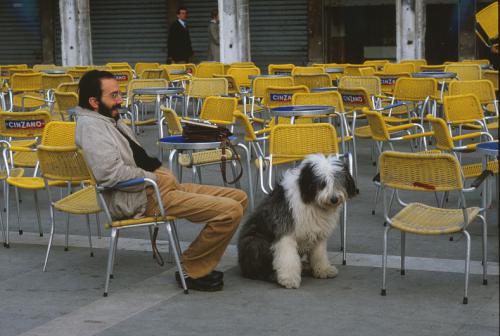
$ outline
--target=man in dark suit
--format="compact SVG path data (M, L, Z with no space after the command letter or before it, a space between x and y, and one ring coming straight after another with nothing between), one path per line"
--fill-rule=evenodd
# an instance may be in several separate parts
M186 20L188 16L188 12L186 8L180 7L177 11L177 19L170 27L168 39L168 63L174 62L175 63L188 63L193 54L190 36Z

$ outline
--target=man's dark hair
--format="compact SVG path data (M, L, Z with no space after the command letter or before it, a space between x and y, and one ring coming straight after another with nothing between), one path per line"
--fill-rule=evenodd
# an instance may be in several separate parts
M87 72L80 78L79 85L79 105L80 107L92 110L92 107L89 102L89 97L95 97L99 101L101 100L102 96L101 79L113 79L115 78L113 74L107 71L92 70Z
M210 12L212 13L210 14L212 19L215 19L218 15L218 9L214 9Z
M180 14L181 10L185 10L187 12L188 11L186 7L179 7L177 10L177 14Z

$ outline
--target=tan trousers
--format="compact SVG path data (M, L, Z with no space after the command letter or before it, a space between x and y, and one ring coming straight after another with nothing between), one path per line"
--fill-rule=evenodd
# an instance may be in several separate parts
M158 185L165 210L168 215L186 219L195 223L205 223L205 226L197 237L183 253L181 258L184 270L190 277L197 278L207 275L216 267L237 228L247 204L247 198L246 193L238 189L220 187L216 186L193 184L179 184L170 170L162 167L155 171ZM147 190L147 203L146 216L153 216L159 212L153 190L150 186Z

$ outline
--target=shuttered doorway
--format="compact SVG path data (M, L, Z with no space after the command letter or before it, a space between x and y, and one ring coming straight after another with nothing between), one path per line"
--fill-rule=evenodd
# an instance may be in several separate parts
M42 45L39 6L38 0L12 0L10 1L0 1L0 64L25 64L31 65L42 63Z
M207 60L208 42L208 26L210 19L210 13L213 9L217 9L218 4L217 0L184 0L182 2L184 7L186 7L188 11L188 26L190 33L193 50L194 51L193 62L197 63Z
M250 29L251 51L252 60L262 69L266 71L268 63L292 63L296 65L305 65L308 60L308 36L307 32L308 22L308 4L307 0L250 0Z
M100 65L110 62L117 62L124 61L128 62L133 66L137 62L154 62L165 63L167 56L167 12L165 0L105 0L90 0L90 10L93 58L93 64Z

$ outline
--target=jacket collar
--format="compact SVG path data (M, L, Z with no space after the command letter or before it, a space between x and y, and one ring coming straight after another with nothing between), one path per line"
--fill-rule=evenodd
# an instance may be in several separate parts
M97 112L78 106L75 109L76 118L84 116L86 117L98 119L104 122L110 123L116 125L117 125L117 122L112 118L104 116Z

